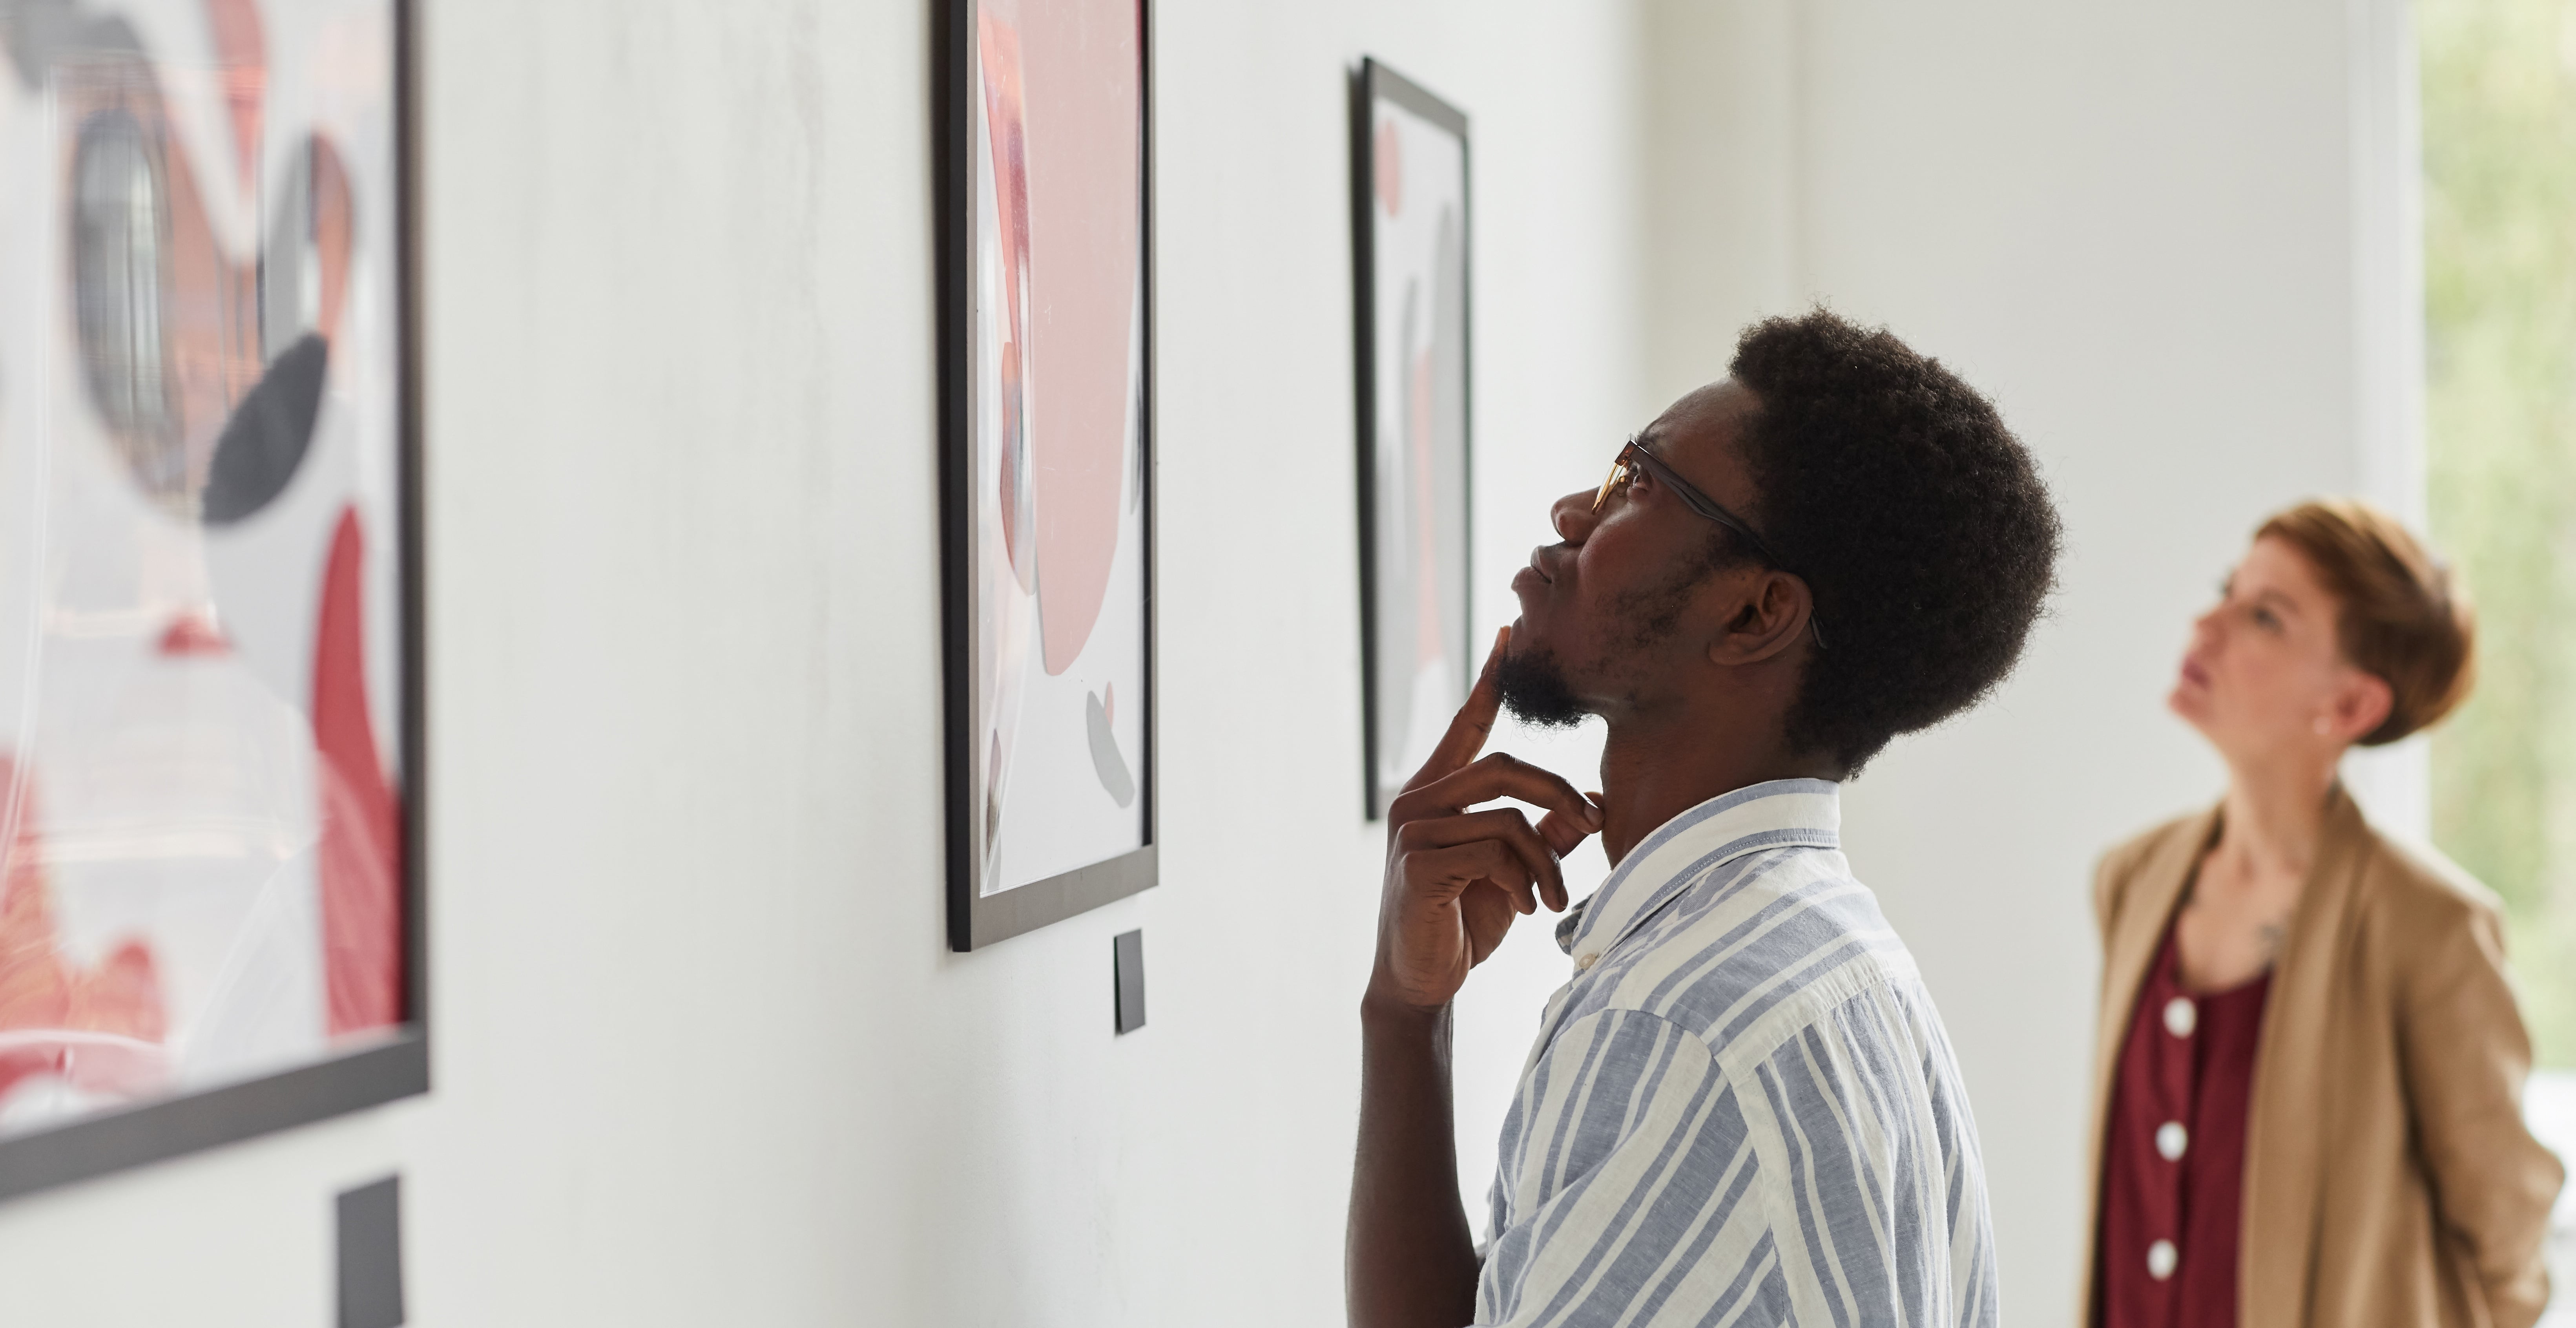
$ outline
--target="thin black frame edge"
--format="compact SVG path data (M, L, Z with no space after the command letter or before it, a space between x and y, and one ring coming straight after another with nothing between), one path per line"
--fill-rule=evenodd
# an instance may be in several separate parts
M1376 775L1378 735L1375 494L1374 473L1376 402L1375 360L1374 217L1370 206L1374 188L1374 103L1381 98L1399 104L1456 135L1460 145L1462 195L1467 203L1462 223L1462 482L1467 490L1462 507L1462 530L1469 565L1468 638L1461 679L1471 685L1475 674L1473 598L1475 436L1473 398L1474 221L1472 143L1467 114L1374 58L1365 56L1351 74L1354 312L1356 367L1355 392L1361 574L1363 742L1363 809L1369 822L1384 819Z
M407 1026L385 1043L319 1063L176 1098L92 1117L0 1143L0 1200L6 1200L315 1123L428 1092L430 1078L427 1033Z
M1159 884L1159 749L1157 531L1159 451L1155 235L1153 1L1138 0L1141 379L1138 421L1142 458L1141 547L1143 567L1143 766L1138 783L1143 803L1143 845L1128 853L987 897L978 893L971 867L972 808L971 711L967 665L971 549L968 270L973 245L972 18L977 0L938 0L933 49L936 334L938 338L940 556L941 560L946 878L949 947L962 954L1065 920Z
M972 119L965 62L973 58L970 29L974 0L938 0L932 70L936 208L934 248L937 353L939 551L942 613L943 760L949 945L953 951L972 951L975 889L971 868L971 762L966 758L972 717L967 667L969 519L967 355L971 324L966 305L967 267L972 250L971 143Z
M1159 880L1159 847L1150 843L1128 853L977 900L971 918L970 948L979 949L1068 919L1153 887Z
M431 1092L427 884L426 572L423 411L417 0L391 0L395 207L394 260L400 342L397 351L397 580L403 600L397 611L404 633L399 667L404 885L404 1017L383 1043L279 1072L80 1119L0 1141L0 1201L134 1169Z
M1139 203L1140 401L1137 406L1140 436L1140 550L1143 581L1141 610L1144 637L1140 670L1147 698L1140 725L1144 761L1138 784L1143 803L1144 879L1125 895L1159 884L1159 696L1158 529L1159 405L1154 97L1154 0L1138 0L1139 122Z
M1364 68L1369 77L1369 95L1396 102L1457 135L1463 142L1469 137L1469 120L1464 111L1427 90L1382 62L1370 58L1364 61Z
M1354 458L1358 507L1362 685L1363 810L1366 821L1383 819L1376 773L1378 724L1376 598L1377 555L1374 472L1375 430L1375 374L1374 221L1371 205L1374 183L1373 87L1383 67L1365 57L1351 73L1352 193L1352 227L1354 291L1355 411Z
M403 853L405 872L405 1030L416 1033L424 1049L422 1092L428 1092L426 1049L430 1033L428 788L427 563L425 392L422 281L417 0L393 0L397 229L395 237L400 329L397 451L402 487L399 504L403 639L402 686Z

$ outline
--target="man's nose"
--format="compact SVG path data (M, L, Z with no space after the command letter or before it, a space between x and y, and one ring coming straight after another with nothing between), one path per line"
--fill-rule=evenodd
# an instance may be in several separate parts
M1561 541L1571 544L1580 544L1586 539L1595 522L1594 503L1595 494L1591 491L1578 491L1566 495L1555 501L1551 509L1551 523Z

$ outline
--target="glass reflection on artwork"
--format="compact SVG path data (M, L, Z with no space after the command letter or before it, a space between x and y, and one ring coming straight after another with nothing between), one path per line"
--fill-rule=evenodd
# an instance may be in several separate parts
M1381 811L1426 759L1463 699L1472 661L1468 640L1466 147L1462 129L1439 123L1399 100L1372 95L1368 185L1372 336L1371 557L1372 810Z
M1145 645L1141 12L1137 0L983 0L974 7L973 200L972 465L972 849L977 893L989 896L1117 857L1144 844Z
M0 1138L135 1102L292 1068L374 1040L405 1017L398 755L397 433L391 5L385 0L0 0L0 775Z

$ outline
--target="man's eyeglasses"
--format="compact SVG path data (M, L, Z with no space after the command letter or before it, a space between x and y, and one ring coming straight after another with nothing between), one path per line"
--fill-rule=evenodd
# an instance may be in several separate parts
M1639 442L1630 439L1616 454L1610 473L1598 491L1592 510L1598 513L1613 492L1627 487L1640 468L1671 490L1690 510L1740 536L1773 568L1794 573L1749 524L1690 484ZM1825 648L1820 625L1811 609L1810 628L1819 649Z

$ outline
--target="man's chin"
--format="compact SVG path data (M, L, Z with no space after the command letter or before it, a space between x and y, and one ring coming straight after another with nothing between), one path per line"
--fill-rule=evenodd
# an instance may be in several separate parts
M1507 652L1497 669L1496 682L1504 708L1523 722L1543 727L1570 727L1579 723L1588 713L1572 689L1552 651L1538 650Z

